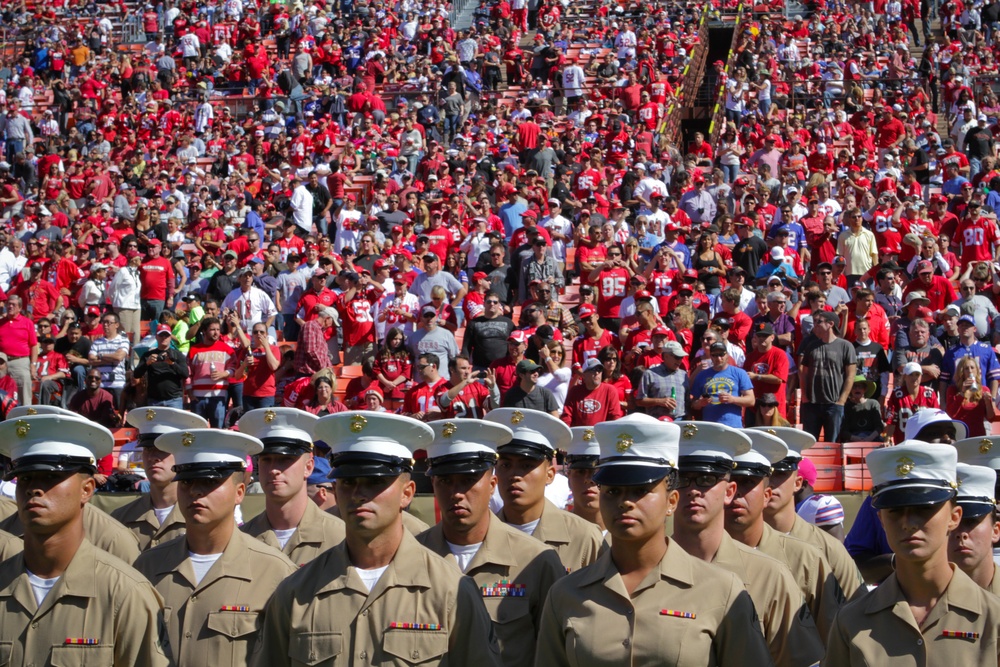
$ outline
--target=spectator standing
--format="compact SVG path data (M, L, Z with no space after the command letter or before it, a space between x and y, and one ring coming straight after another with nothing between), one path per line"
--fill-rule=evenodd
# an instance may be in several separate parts
M455 276L448 272L441 270L441 260L435 253L427 253L423 255L425 272L416 277L410 287L410 292L416 295L422 307L429 304L432 296L431 292L434 287L439 285L443 287L448 295L452 307L458 309L468 290Z
M407 278L395 268L392 275L393 293L386 292L375 307L375 329L377 341L383 342L388 332L395 327L410 334L414 329L414 324L419 318L418 314L420 307L418 298L409 292Z
M560 409L554 395L546 388L538 385L538 380L543 367L529 359L522 359L514 366L518 382L503 395L503 408L518 408L546 412L555 417L559 417Z
M39 338L40 352L37 358L38 394L38 402L43 405L60 405L64 399L64 384L69 375L69 366L64 356L55 351L55 339L50 336Z
M682 365L688 356L678 341L667 341L663 344L660 363L645 370L635 394L635 403L638 408L644 409L646 413L658 419L668 417L676 421L687 416L687 404L689 392L689 377Z
M344 365L359 365L374 358L375 350L375 322L372 314L374 307L384 290L382 285L374 282L369 275L360 276L352 271L345 276L346 289L337 301L336 308L340 315L341 328L343 333Z
M966 356L958 361L952 383L947 388L945 408L949 416L967 425L969 438L982 437L989 433L992 424L996 419L996 409L993 399L994 394L982 383L981 366L974 357Z
M444 419L456 418L482 419L488 411L500 406L500 395L496 385L495 374L489 370L485 372L475 371L469 359L464 355L459 355L450 361L451 379L437 398Z
M837 442L845 404L856 375L857 357L852 345L837 335L837 316L827 311L813 313L814 326L811 339L803 343L800 351L801 359L799 370L800 384L802 391L802 421L804 430L820 441L821 431L828 442Z
M179 409L183 409L184 395L184 385L189 373L186 356L172 345L173 339L171 327L166 324L160 324L156 331L157 346L145 352L134 370L134 377L140 380L147 377L146 404L152 406L164 406Z
M751 339L752 349L748 354L744 366L753 385L755 397L770 393L774 394L779 402L778 411L782 418L787 418L785 402L790 363L788 352L774 345L775 336L773 326L768 322L759 322L754 325Z
M709 348L712 367L697 373L691 385L691 392L689 399L692 410L700 411L702 420L723 424L735 428L743 428L743 409L753 407L755 402L753 387L749 377L745 371L728 363L729 358L728 349L725 343L717 341Z
M845 274L847 278L848 287L852 287L879 262L878 244L874 234L863 226L863 219L860 209L852 208L844 212L843 216L846 221L847 229L839 235L837 242L837 254L846 260Z
M102 377L102 387L114 396L116 406L120 406L122 393L124 389L126 380L126 373L125 362L131 348L131 344L126 336L119 331L120 323L116 314L112 313L105 313L101 318L103 335L94 340L88 355L90 366L98 369Z
M277 313L275 305L271 298L262 290L254 285L254 269L249 265L239 270L239 286L228 294L222 302L223 313L233 312L239 320L240 326L244 331L250 330L253 325L259 322L263 323L268 330L272 327Z
M589 360L582 369L582 383L571 388L566 397L561 417L562 421L571 427L582 426L591 426L606 421L614 421L624 416L619 399L619 393L615 386L604 381L605 367L602 361L596 357Z
M618 331L621 325L620 312L621 303L627 295L628 284L633 272L631 268L623 258L623 249L617 244L608 250L607 259L591 271L588 277L588 281L596 286L599 295L597 308L600 326L611 331Z
M423 328L418 329L407 338L407 346L415 358L424 353L435 354L437 358L446 362L458 355L458 347L453 333L447 329L439 326L436 308L431 305L425 305L421 311ZM450 373L439 371L446 382L450 377Z
M469 355L474 368L478 370L485 370L494 362L504 357L508 350L508 341L515 328L513 321L504 315L500 296L496 291L486 291L484 298L484 313L467 323L463 344L463 351ZM506 380L500 381L501 393L514 384L508 384Z
M314 318L308 320L301 327L295 352L293 363L294 372L299 376L311 376L331 366L330 352L326 332L332 326L336 316L336 311L331 307L322 307Z
M32 385L37 373L36 369L37 359L40 350L35 326L31 319L21 314L23 302L20 296L12 295L7 300L6 312L0 320L0 351L7 356L7 369L17 386L17 400L20 405L32 405Z
M160 313L172 298L174 286L174 270L169 260L161 255L162 242L158 239L154 238L148 240L146 261L139 266L139 273L141 284L140 292L141 310L141 319L148 320L158 320Z
M107 291L108 300L122 324L122 329L131 339L133 345L137 345L141 338L140 324L141 320L141 310L142 276L140 269L142 262L142 256L137 250L132 250L127 253L127 265L116 272Z
M439 368L439 358L435 353L427 352L418 355L416 364L417 376L420 380L412 389L407 392L402 409L403 414L424 421L430 421L439 417L441 413L437 398L444 392L448 391L448 380L440 375Z
M222 340L221 322L217 318L208 317L201 321L202 340L191 344L188 359L191 383L192 411L209 421L212 428L222 428L225 416L229 380L236 372L236 353L229 344Z
M295 234L302 238L314 233L313 217L314 199L303 180L294 174L290 183L292 194L290 201L291 217L295 225Z
M1000 364L997 360L995 352L991 346L978 340L976 336L977 330L974 315L962 315L958 320L959 344L947 350L944 355L941 367L938 386L941 405L945 405L945 399L959 360L965 357L971 357L976 360L980 368L978 376L988 389L991 395L996 395L998 386L1000 386Z

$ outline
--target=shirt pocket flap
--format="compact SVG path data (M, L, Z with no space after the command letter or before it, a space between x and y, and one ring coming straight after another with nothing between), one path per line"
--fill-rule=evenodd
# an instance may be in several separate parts
M529 599L525 598L504 597L502 598L484 598L484 602L492 621L498 624L503 624L514 623L530 615L531 611Z
M108 645L69 644L71 645L57 645L52 648L50 662L53 667L105 667L114 663L114 654L113 647Z
M408 663L415 664L440 658L448 651L448 635L445 630L388 629L385 634L383 640L383 650L390 655L394 656Z
M296 633L291 636L288 651L289 656L294 662L309 665L317 665L331 660L340 654L343 648L343 637L341 633Z
M219 634L231 637L242 637L254 633L258 628L259 614L255 612L222 611L208 613L207 624L208 628Z
M0 667L6 667L10 663L12 651L12 642L0 642Z

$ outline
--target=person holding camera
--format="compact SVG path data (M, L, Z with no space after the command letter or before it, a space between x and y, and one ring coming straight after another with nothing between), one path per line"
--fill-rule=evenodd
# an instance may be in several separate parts
M141 379L148 375L146 404L150 406L162 406L183 409L183 395L184 385L189 373L186 357L177 349L171 346L173 338L171 328L168 324L159 324L156 333L157 345L144 353L133 372L135 379Z

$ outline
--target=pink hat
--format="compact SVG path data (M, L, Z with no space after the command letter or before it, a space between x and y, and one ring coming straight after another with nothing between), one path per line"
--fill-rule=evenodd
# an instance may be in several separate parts
M798 464L798 474L811 486L815 486L817 475L817 470L814 463L810 459L803 457Z

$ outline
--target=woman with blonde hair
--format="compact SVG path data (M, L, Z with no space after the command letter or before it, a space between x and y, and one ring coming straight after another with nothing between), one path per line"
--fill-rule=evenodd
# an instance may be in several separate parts
M793 426L789 421L782 417L778 409L778 400L775 394L771 393L764 393L756 400L755 407L752 417L752 425L757 426L775 426L788 427Z
M957 362L952 384L947 388L945 409L949 416L965 423L968 428L968 437L984 437L988 432L987 422L992 423L996 417L996 409L988 388L983 386L979 361L975 357L965 356Z

